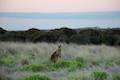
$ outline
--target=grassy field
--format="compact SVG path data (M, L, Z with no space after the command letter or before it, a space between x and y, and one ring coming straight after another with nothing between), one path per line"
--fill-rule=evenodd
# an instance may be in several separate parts
M120 80L120 47L116 47L101 45L82 45L70 44L66 44L62 43L62 57L59 61L59 62L55 64L51 62L50 57L52 53L56 50L59 43L54 44L44 43L27 43L9 42L0 42L0 80Z

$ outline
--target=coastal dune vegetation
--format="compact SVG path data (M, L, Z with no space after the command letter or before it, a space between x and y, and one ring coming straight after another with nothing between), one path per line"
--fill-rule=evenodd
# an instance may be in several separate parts
M93 44L85 45L80 45L72 43L66 44L68 43L53 43L39 42L35 43L29 42L23 43L25 42L0 42L0 80L120 80L120 47L118 46L110 46L102 44L100 45L91 45ZM59 44L61 44L61 58L58 62L54 64L50 59L51 54L56 50Z
M42 42L53 43L60 42L70 44L68 43L73 43L81 45L92 44L97 45L106 44L104 45L116 46L120 45L120 28L84 28L76 29L72 29L65 27L61 28L48 30L40 30L35 28L27 29L29 30L17 31L8 31L2 28L0 28L0 41L18 42L34 42L32 43Z

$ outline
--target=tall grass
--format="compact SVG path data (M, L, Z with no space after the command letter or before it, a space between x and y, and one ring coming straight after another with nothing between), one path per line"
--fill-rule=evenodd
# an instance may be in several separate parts
M120 76L117 74L120 74L120 47L115 47L103 45L79 45L73 44L57 43L53 44L47 43L27 43L9 42L0 42L0 74L0 79L4 77L1 75L5 75L6 78L3 78L7 80L8 78L14 80L19 80L26 79L26 77L28 77L34 74L43 74L52 80L95 80L99 79L104 80L115 80L119 79ZM52 53L56 50L59 44L63 45L62 46L62 56L61 60L57 63L55 64L51 62L50 57Z

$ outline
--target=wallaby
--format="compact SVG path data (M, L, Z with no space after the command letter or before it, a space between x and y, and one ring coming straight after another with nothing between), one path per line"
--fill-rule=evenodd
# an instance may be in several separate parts
M61 57L61 45L59 45L57 50L51 55L51 61L55 63L59 62L58 61Z

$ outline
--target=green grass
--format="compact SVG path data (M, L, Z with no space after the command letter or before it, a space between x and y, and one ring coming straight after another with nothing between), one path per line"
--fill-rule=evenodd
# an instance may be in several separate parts
M15 62L13 56L8 56L4 58L2 58L0 59L0 63L1 65L10 66L14 66Z
M5 75L0 74L0 80L10 80L10 78L9 78Z
M120 80L120 73L114 73L112 74L113 80Z
M93 73L94 79L97 80L106 80L108 76L109 75L105 72L101 71L96 71L94 72Z
M46 65L42 64L28 64L30 65L25 65L20 69L22 70L26 71L24 70L29 71L38 72L42 71L46 71L48 69Z
M53 66L55 70L60 69L67 69L69 71L74 71L74 70L82 68L84 65L84 63L79 61L73 60L61 60L57 63L52 65L52 68Z
M94 80L94 79L91 75L92 73L91 72L83 71L75 71L75 72L70 74L68 78L70 80Z
M44 75L32 75L30 76L29 76L22 80L49 80L51 79Z
M117 73L120 71L120 47L107 46L103 45L96 45L98 46L92 45L85 45L67 44L61 43L62 45L62 56L58 63L53 63L50 59L51 54L56 50L59 43L52 44L46 43L26 43L4 42L0 42L0 51L0 74L1 74L9 79L14 80L21 80L21 78L25 78L31 80L29 77L34 76L34 74L43 74L52 80L119 80L120 78L119 74L114 74ZM32 80L36 80L38 78L36 78Z
M67 70L71 71L82 68L84 65L84 63L79 61L73 60L69 61L71 60L66 61L68 60L60 60L59 62L54 64L55 63L45 63L41 64L43 63L39 64L27 64L22 66L20 70L27 71L39 72L42 71L53 71L63 69L69 69Z

